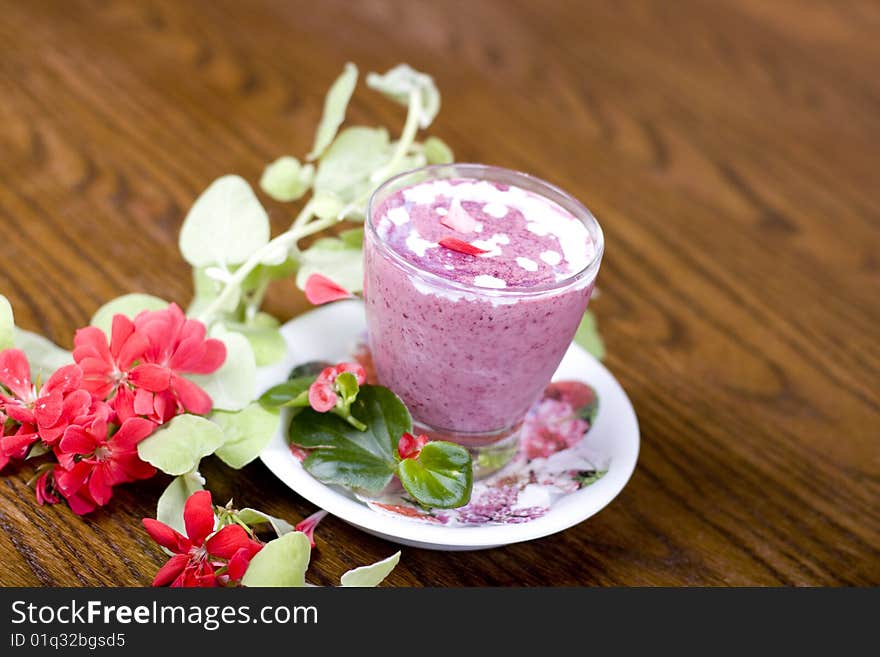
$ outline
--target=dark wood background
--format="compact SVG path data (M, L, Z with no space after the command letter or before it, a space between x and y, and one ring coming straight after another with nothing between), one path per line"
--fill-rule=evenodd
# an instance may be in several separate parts
M42 332L64 346L101 303L124 292L145 291L186 304L191 294L189 271L176 249L179 226L194 197L216 176L235 171L256 184L264 164L282 154L308 151L327 87L349 59L365 73L405 61L436 76L444 104L434 129L463 159L527 170L567 188L591 207L606 230L607 249L594 308L608 345L607 364L631 395L643 428L641 458L634 477L618 499L591 520L550 538L491 551L455 554L406 549L390 585L880 585L880 341L880 39L880 4L869 2L672 2L449 1L65 2L0 1L0 290L11 299L21 326ZM164 558L141 529L140 518L152 515L166 478L120 488L110 507L81 520L63 506L36 507L25 467L0 478L0 583L7 585L147 585ZM315 510L256 463L236 475L212 459L202 469L216 495L296 521ZM318 584L334 584L345 569L385 557L397 548L330 517L321 527L310 578ZM361 86L348 113L354 123L400 125L404 111ZM289 282L272 291L269 310L287 319L307 306ZM291 208L265 201L279 230L290 221Z

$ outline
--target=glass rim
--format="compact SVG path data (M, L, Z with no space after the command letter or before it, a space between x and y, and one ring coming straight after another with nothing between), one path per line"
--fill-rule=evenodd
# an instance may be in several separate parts
M536 296L569 288L591 275L595 277L604 252L604 233L597 219L587 207L575 197L553 184L525 172L498 166L475 163L451 163L424 166L402 172L386 180L372 192L368 201L365 223L377 246L396 265L440 287L449 288L488 298L514 298ZM524 188L528 191L540 192L546 191L565 201L565 206L555 198L542 194L551 201L562 207L586 225L595 246L595 252L590 262L581 269L561 280L526 288L488 288L449 279L424 269L409 261L386 243L379 234L373 219L373 212L378 196L388 188L405 178L421 173L430 174L449 169L464 172L463 178L472 178L492 181L492 176L466 175L469 171L473 174L494 172L525 181L529 185Z

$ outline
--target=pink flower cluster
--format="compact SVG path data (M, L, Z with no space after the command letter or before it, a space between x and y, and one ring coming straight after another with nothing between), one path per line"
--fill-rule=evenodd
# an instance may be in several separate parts
M50 460L39 467L36 482L37 502L55 504L63 497L77 515L87 513L108 502L116 485L152 476L156 469L139 459L136 446L159 426L180 413L208 414L213 406L210 397L182 374L208 374L217 370L226 359L225 345L219 340L206 338L205 325L189 318L173 303L165 310L141 312L133 321L123 315L114 316L109 342L104 332L94 326L77 330L72 364L61 367L43 384L32 381L28 360L21 350L7 349L0 352L0 470L11 461L48 454Z

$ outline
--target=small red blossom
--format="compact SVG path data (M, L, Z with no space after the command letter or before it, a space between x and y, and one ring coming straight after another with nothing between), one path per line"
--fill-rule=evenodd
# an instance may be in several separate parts
M81 425L70 425L55 450L60 466L54 472L55 487L70 503L73 510L80 514L91 511L97 506L102 506L110 500L113 487L119 484L151 477L157 472L153 466L141 460L137 453L137 445L154 431L156 424L143 418L131 417L117 426L117 418L110 407L105 402L98 402L95 412Z
M150 518L143 519L143 525L150 536L160 545L175 554L157 573L152 586L193 587L210 587L239 584L252 558L262 548L262 544L252 539L241 525L227 525L214 532L215 518L211 495L209 491L198 491L189 497L184 508L185 536L165 524Z
M24 458L30 446L39 440L48 446L54 445L64 432L71 421L87 412L92 400L89 393L79 388L83 375L79 367L75 365L62 366L39 388L31 382L29 363L24 353L17 349L7 349L0 352L0 418L4 422L0 432L0 452L6 458Z
M316 380L310 386L308 395L310 406L315 410L322 413L328 412L336 406L338 399L335 382L338 376L346 371L355 375L359 386L366 382L366 371L359 363L342 363L335 366L328 367L321 371Z
M83 387L100 399L108 400L122 420L135 416L144 416L160 424L183 412L205 415L211 411L212 399L198 386L182 374L211 374L225 362L226 348L222 341L206 337L206 327L199 321L187 318L177 304L170 304L166 309L158 311L143 311L132 320L121 314L114 316L109 344L104 332L95 327L86 327L76 332L74 358L84 372Z
M406 431L399 440L397 449L401 459L414 458L418 458L422 449L429 441L428 436L422 434L417 437Z
M57 494L55 487L54 476L54 468L45 470L38 475L34 483L35 491L37 502L40 506L47 504L51 505L59 503L61 499Z
M328 512L324 510L320 510L301 521L295 526L295 530L304 533L309 540L311 547L315 548L314 532L319 523L325 518Z
M355 297L352 293L325 276L316 273L309 276L305 285L305 295L309 302L315 305L321 305L330 302Z
M444 237L437 243L445 248L468 255L479 255L489 252L469 243L453 237Z

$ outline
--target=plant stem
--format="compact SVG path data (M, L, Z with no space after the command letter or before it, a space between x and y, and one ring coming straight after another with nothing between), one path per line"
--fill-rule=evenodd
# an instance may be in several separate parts
M306 214L308 203L291 228L273 239L252 254L232 275L216 298L195 318L206 324L210 324L216 314L229 300L245 279L262 261L265 257L280 247L289 249L293 248L300 239L320 231L332 225L337 221L335 217L309 222L304 225L296 226L297 221ZM311 216L310 208L307 216Z
M390 161L383 167L372 174L371 181L375 183L381 183L395 170L413 143L418 132L418 121L421 110L421 98L418 91L412 90L410 94L406 121L395 151Z

